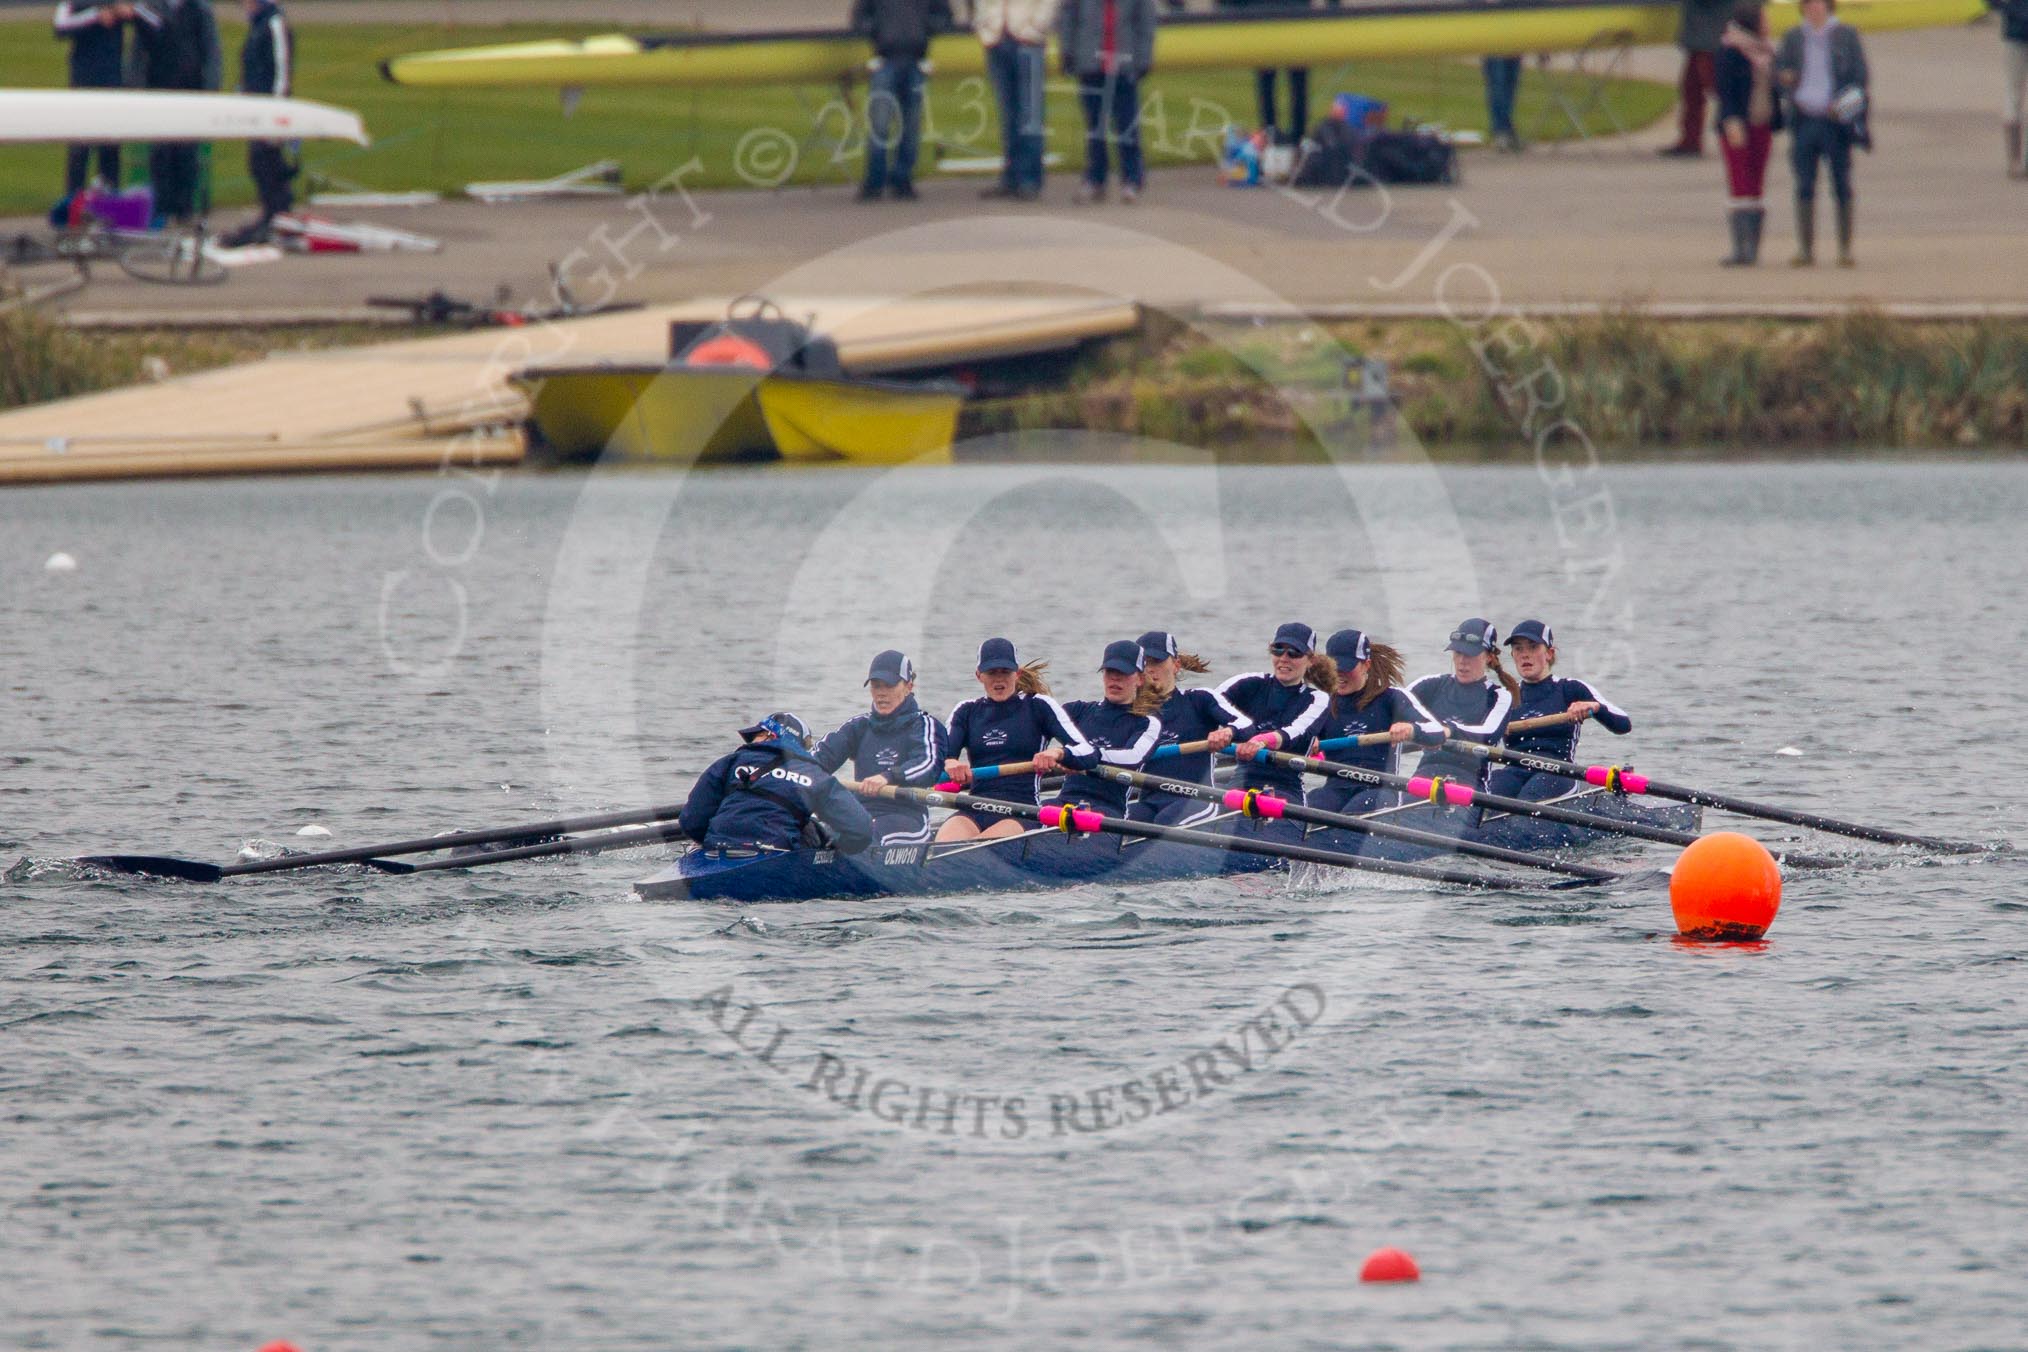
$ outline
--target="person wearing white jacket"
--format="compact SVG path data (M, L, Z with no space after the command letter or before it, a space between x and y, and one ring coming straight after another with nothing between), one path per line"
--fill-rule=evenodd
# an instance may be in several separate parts
M1061 0L976 0L973 9L973 29L985 48L988 70L998 101L1003 141L1003 166L1000 181L984 196L1032 201L1041 195L1044 173L1046 44L1057 23Z

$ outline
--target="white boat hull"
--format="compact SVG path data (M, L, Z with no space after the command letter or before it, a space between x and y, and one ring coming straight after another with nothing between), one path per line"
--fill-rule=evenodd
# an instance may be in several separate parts
M75 142L113 142L346 140L365 145L369 141L358 113L310 101L247 95L114 90L0 90L0 144L41 144Z

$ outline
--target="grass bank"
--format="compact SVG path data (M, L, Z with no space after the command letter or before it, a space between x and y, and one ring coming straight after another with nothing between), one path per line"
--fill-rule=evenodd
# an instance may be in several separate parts
M1347 360L1377 359L1387 366L1399 434L1430 448L1525 455L1530 445L1522 430L1531 393L1539 406L1536 427L1565 417L1602 449L1685 452L1972 447L2028 449L2028 321L1910 322L1864 313L1821 321L1675 321L1630 314L1528 322L1512 336L1521 344L1482 361L1466 331L1438 320L1181 328L1123 341L1088 357L1064 388L973 408L971 417L979 431L1080 426L1209 447L1250 444L1359 446L1374 443L1374 424L1353 399L1345 377Z
M644 185L697 156L704 170L685 181L703 187L741 187L742 142L750 165L759 149L786 157L764 164L770 174L786 167L786 183L844 181L858 172L859 142L829 87L690 92L652 89L590 90L573 116L563 116L556 93L535 90L434 92L399 88L379 79L377 62L403 52L610 31L611 24L456 26L342 24L309 28L300 35L297 87L300 95L357 109L376 139L372 148L317 144L305 148L310 173L376 190L454 190L473 180L548 177L607 157L622 161L631 184ZM1462 129L1484 129L1483 89L1475 62L1403 59L1316 71L1317 99L1346 88L1389 100L1398 114ZM1146 132L1152 163L1173 164L1206 161L1217 108L1250 121L1254 100L1250 71L1156 75L1149 84ZM981 81L952 79L932 82L926 137L954 157L997 153L990 96ZM0 86L37 87L62 84L64 50L41 17L0 22ZM0 149L0 214L45 211L61 188L60 148ZM1529 70L1523 82L1516 123L1539 140L1568 136L1572 129L1551 98L1561 92L1582 108L1589 98L1568 77ZM1612 108L1627 126L1643 126L1663 116L1674 102L1673 89L1650 81L1618 80L1607 91ZM244 205L253 195L236 147L219 147L212 176L215 205ZM1081 153L1081 124L1073 98L1053 94L1049 101L1051 143L1075 161ZM235 71L241 27L222 24L228 70ZM1607 131L1605 113L1592 107L1589 131Z

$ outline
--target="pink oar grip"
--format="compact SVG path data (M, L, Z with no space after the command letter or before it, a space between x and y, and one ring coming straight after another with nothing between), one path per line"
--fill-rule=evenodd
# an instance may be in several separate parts
M1622 786L1626 792L1636 794L1643 794L1647 792L1650 780L1644 775L1624 771L1620 777Z
M1629 772L1618 772L1618 787L1623 792L1641 794L1647 791L1649 780L1645 775ZM1601 787L1613 787L1614 767L1591 766L1586 768L1584 778L1590 784Z
M934 791L946 793L962 791L962 786L956 781L946 781L936 785Z
M1458 806L1469 806L1474 802L1475 791L1469 787L1445 781L1443 788L1443 796L1448 804ZM1434 782L1426 777L1417 776L1408 781L1407 792L1413 798L1429 800Z
M1071 829L1086 833L1096 833L1102 830L1103 816L1099 813L1081 809L1069 809ZM1053 828L1061 828L1066 809L1051 804L1040 809L1039 818L1044 825Z

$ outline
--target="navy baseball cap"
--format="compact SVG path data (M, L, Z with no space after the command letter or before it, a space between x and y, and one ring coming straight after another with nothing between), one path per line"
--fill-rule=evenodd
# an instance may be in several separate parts
M1180 650L1174 634L1164 631L1150 631L1140 636L1138 642L1147 660L1152 662L1165 660L1177 656Z
M1519 640L1531 640L1546 647L1555 647L1553 631L1549 625L1539 620L1529 619L1518 623L1510 633L1508 639L1508 646Z
M977 667L978 671L1015 670L1020 666L1015 647L1011 640L996 637L988 639L981 645Z
M1308 626L1298 622L1290 622L1281 625L1277 630L1270 647L1288 647L1304 654L1313 653L1315 646L1315 632Z
M1464 620L1452 633L1446 650L1469 656L1497 650L1499 645L1497 630L1489 621L1478 618Z
M740 730L741 737L749 742L764 733L786 740L792 740L807 747L811 737L810 729L798 716L787 712L774 712L753 724Z
M1103 672L1109 671L1121 674L1135 674L1145 669L1145 658L1143 646L1138 640L1122 640L1107 644L1099 670Z
M1363 631L1356 629L1347 629L1334 632L1326 642L1326 653L1343 671L1371 658L1371 646L1369 638Z
M898 650L885 650L875 656L870 666L866 684L878 681L887 684L911 683L915 678L915 669L910 659Z

